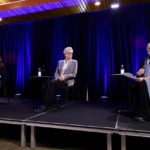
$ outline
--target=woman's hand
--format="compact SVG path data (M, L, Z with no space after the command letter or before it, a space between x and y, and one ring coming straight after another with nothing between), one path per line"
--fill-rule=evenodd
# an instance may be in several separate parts
M145 73L145 69L141 68L141 69L138 70L140 71L137 71L136 75L139 76L143 75Z
M136 78L135 81L140 82L141 82L146 79L143 78L145 77L139 77L141 78Z
M65 80L65 76L60 76L59 79L60 81L64 81Z

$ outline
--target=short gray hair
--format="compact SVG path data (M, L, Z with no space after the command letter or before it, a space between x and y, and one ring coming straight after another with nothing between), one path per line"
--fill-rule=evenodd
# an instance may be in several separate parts
M73 48L71 47L66 47L63 52L65 54L69 51L71 53L73 53Z

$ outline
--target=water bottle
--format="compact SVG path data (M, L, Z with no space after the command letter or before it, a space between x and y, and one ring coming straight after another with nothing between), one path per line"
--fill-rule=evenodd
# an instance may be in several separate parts
M124 66L125 65L121 65L120 73L123 74L125 73Z
M42 73L41 68L38 68L38 77L41 77L42 75Z

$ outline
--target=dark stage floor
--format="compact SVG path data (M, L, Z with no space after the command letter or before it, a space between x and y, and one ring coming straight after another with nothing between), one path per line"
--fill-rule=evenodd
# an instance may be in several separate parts
M7 99L0 98L0 120L14 120L18 121L48 124L53 124L71 126L86 127L98 129L108 129L128 131L134 131L146 133L150 132L150 122L138 122L134 120L133 121L132 115L131 113L122 111L117 111L121 103L111 102L104 103L100 102L81 102L77 104L75 102L66 107L61 109L49 110L43 113L34 113L33 108L34 104L39 103L39 100L34 99L10 99L10 103L7 103Z

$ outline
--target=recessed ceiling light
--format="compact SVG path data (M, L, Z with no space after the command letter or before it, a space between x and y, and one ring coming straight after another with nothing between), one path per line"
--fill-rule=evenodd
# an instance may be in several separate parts
M113 3L112 5L111 3L111 8L114 9L121 7L120 6L120 4L118 3Z
M111 7L112 9L116 9L120 7L120 5L119 0L112 0Z
M95 4L97 6L98 6L102 3L100 1L96 1Z

